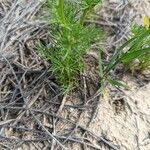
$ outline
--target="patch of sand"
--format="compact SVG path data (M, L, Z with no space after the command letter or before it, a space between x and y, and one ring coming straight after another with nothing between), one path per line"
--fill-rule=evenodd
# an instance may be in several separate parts
M125 95L123 99L125 101L124 106L125 104L124 110L120 110L120 112L116 114L116 112L113 106L115 100L111 99L111 98L103 100L101 100L98 111L97 116L94 120L89 127L89 130L96 134L97 135L101 137L102 133L110 140L116 144L119 145L121 150L149 150L150 148L150 83L143 87L135 88L134 88L130 91L124 91ZM106 148L103 149L106 150Z

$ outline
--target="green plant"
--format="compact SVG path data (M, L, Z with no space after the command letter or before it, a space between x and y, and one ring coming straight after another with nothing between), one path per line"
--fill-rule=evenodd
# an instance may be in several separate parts
M102 36L102 32L93 25L90 24L85 26L84 21L87 16L101 0L85 0L76 2L60 0L48 0L48 3L46 5L47 9L52 15L49 20L50 24L50 33L54 38L53 42L50 46L41 44L37 47L42 56L51 62L51 69L49 70L53 71L54 75L55 75L58 82L63 89L63 90L68 91L75 86L78 82L77 74L82 73L84 69L84 57L90 49L90 48L93 42L94 43L99 42Z
M50 26L50 35L53 35L53 42L49 45L42 45L40 42L38 49L42 56L48 60L51 64L51 70L54 74L58 82L64 91L68 91L74 87L78 82L77 74L82 74L85 68L84 63L84 57L90 49L91 45L99 42L102 37L102 32L93 25L89 24L84 24L85 19L91 14L95 7L101 0L85 0L81 1L61 0L49 0L46 4L47 11L51 14L48 18ZM132 34L131 38L115 51L108 64L106 66L103 62L101 55L102 51L99 51L99 56L98 60L99 64L99 71L101 87L102 91L108 82L114 86L122 86L127 87L119 81L112 79L110 72L115 69L118 64L123 63L127 67L133 72L136 70L142 70L149 69L150 65L150 30L149 23L146 27L138 26L134 26L132 30Z
M133 36L132 34L132 38L134 38L134 41L128 46L130 46L128 50L129 51L133 53L135 52L137 53L137 57L134 59L129 59L131 60L125 59L121 61L127 66L125 67L129 68L132 72L137 71L143 71L149 69L150 69L150 50L149 52L150 46L150 28L147 29L147 28L140 26L140 27L136 25L135 25L132 30ZM137 52L135 51L140 50L140 52Z
M115 86L123 86L127 87L125 85L118 81L110 79L110 74L111 70L115 69L117 65L122 63L129 69L133 71L131 72L138 71L136 70L141 71L145 70L150 69L150 28L146 28L141 26L134 25L132 29L132 33L133 33L130 39L126 41L123 45L116 50L110 60L108 66L107 64L103 70L103 75L102 80L106 80L111 84Z

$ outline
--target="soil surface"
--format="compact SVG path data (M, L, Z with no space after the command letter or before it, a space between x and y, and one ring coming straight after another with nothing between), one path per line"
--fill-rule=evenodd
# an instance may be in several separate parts
M97 135L105 134L104 135L110 140L116 143L116 145L119 145L121 150L146 150L150 149L150 116L150 84L148 84L142 87L137 87L133 89L130 91L123 91L123 93L119 95L116 92L116 94L113 98L109 95L106 99L101 100L101 103L99 104L98 111L96 117L90 125L88 129ZM127 83L129 83L129 85L133 87L135 83L134 84L133 80L129 80L130 77L127 77ZM105 146L104 150L108 149Z

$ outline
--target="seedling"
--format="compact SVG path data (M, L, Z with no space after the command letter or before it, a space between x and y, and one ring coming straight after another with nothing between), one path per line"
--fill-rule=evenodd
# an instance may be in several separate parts
M103 72L103 79L107 80L110 83L114 86L124 86L124 84L114 80L110 80L109 77L111 70L115 69L117 65L122 63L127 67L125 68L130 69L134 74L134 71L141 71L150 69L150 20L148 25L148 21L146 18L146 24L145 22L144 27L142 26L134 25L132 29L132 37L128 40L119 48L116 51L111 58L109 63L105 68Z
M64 91L68 91L78 84L78 81L77 74L82 74L84 69L85 69L84 62L84 57L90 49L93 42L94 43L99 42L102 36L102 33L100 29L98 29L93 25L84 25L84 21L87 16L101 0L86 0L74 2L70 1L58 0L54 1L52 0L48 0L47 6L48 10L52 15L49 22L50 22L50 33L54 38L54 42L50 46L46 45L46 46L41 44L41 42L39 48L38 49L44 58L51 62L51 66L52 66L50 70L54 73L58 82L63 89Z
M132 39L134 39L129 45L128 52L132 53L132 55L130 55L130 58L137 56L133 59L124 59L122 61L127 67L128 65L127 69L128 67L132 72L133 74L135 71L139 71L141 72L150 69L150 22L148 18L148 17L145 16L144 19L144 27L142 26L134 25L132 29Z
M78 84L78 79L77 75L82 74L85 68L84 61L84 57L90 49L92 44L99 43L103 36L102 35L103 33L93 25L90 24L86 25L84 24L86 17L90 15L93 10L94 10L95 6L101 2L101 0L85 0L81 1L57 0L49 0L46 4L46 8L50 15L48 21L49 19L50 28L49 32L53 37L53 42L47 45L40 44L38 49L42 56L46 59L52 64L50 69L54 74L57 80L57 81L65 92L69 91ZM131 38L115 51L113 55L110 60L109 64L104 65L101 57L101 49L99 52L99 56L98 60L99 64L99 73L100 77L101 89L103 89L106 84L104 83L109 83L115 86L122 86L126 87L121 82L111 79L110 73L118 64L122 63L129 69L133 72L137 70L144 70L150 68L150 22L147 17L144 19L145 27L135 25L132 30L132 34Z

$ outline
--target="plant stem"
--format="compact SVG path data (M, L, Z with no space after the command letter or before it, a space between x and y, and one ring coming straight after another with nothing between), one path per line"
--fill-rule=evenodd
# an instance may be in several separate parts
M84 21L89 10L89 8L85 8L87 9L84 9L82 16L80 18L80 25L82 25L83 27Z
M101 79L102 79L104 74L103 71L102 60L101 51L99 51L99 70Z
M64 0L59 0L59 10L60 8L62 22L64 26L66 25L66 21L64 11Z
M105 78L104 75L103 69L102 58L102 54L100 49L99 54L99 68L100 82L101 88L100 89L103 95L104 89L105 88L104 81L105 79L103 78Z

